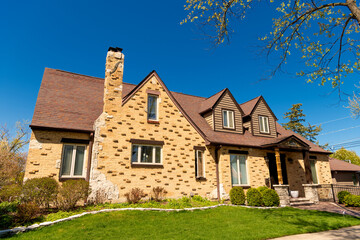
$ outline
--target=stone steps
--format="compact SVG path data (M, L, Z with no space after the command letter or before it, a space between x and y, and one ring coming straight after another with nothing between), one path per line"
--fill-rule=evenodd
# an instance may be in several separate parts
M290 206L304 206L313 205L314 203L308 199L306 198L290 198Z

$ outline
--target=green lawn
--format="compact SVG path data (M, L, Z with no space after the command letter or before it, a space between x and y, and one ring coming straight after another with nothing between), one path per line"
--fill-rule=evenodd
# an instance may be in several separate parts
M130 211L103 213L92 215L87 215L71 221L59 223L54 225L14 236L11 238L24 239L115 239L263 239L295 234L310 232L322 231L355 225L360 225L360 220L349 216L344 216L325 212L302 210L290 208L266 209L255 209L225 206L214 209L204 210L199 210L192 212L178 212Z

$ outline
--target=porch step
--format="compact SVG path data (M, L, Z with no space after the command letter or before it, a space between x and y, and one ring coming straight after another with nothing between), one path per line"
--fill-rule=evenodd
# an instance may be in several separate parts
M312 205L313 203L313 202L306 198L290 198L290 206L301 206Z

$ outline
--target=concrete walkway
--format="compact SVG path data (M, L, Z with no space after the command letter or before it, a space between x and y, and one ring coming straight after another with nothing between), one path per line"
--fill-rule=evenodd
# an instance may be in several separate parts
M315 233L311 233L295 235L276 238L273 240L334 240L347 239L345 240L352 239L360 239L360 226L352 226L354 227L343 228L338 230L334 230Z

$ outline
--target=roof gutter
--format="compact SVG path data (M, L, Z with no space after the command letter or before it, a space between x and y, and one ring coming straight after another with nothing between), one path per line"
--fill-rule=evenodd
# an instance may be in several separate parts
M56 131L60 131L75 132L90 133L94 133L94 130L82 129L65 128L52 127L48 127L35 125L29 125L29 127L33 130L41 130Z

